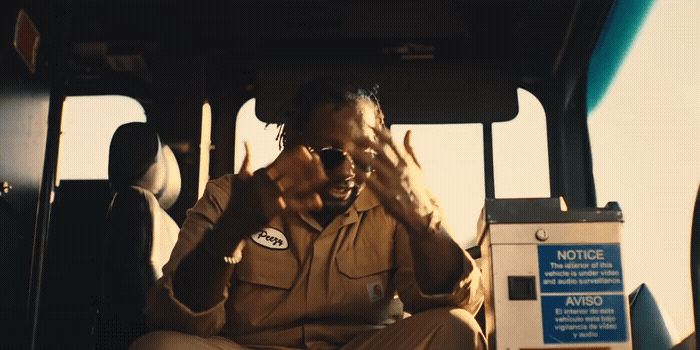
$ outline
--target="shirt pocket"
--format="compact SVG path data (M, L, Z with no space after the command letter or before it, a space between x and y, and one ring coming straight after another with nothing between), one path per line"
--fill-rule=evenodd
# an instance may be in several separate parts
M388 318L388 308L394 294L394 288L392 280L393 266L392 243L379 240L365 241L361 239L356 239L347 248L339 250L336 256L336 262L339 274L337 289L338 296L342 296L335 306L335 312L343 316L348 316L355 320L372 324L379 324Z
M392 242L384 242L377 240L373 242L367 240L359 239L340 250L336 256L336 260L339 272L343 275L351 279L359 279L387 272L393 268L393 246Z
M238 280L247 283L263 286L289 290L291 289L297 279L299 270L297 260L292 253L290 249L279 250L267 248L260 245L248 238L242 253L242 259L236 266L236 275Z

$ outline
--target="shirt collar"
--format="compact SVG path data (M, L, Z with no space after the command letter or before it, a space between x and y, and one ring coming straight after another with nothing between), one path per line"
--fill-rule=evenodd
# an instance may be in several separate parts
M368 187L363 187L354 203L346 210L345 214L339 215L340 225L342 226L356 222L358 219L358 213L361 212L367 211L375 207L380 205L379 199L376 196ZM307 214L299 213L300 218L312 227L320 232L324 230L323 229L314 218ZM329 226L333 225L332 221Z
M379 199L376 196L367 186L363 186L365 187L361 190L357 198L351 207L358 212L366 211L380 205Z

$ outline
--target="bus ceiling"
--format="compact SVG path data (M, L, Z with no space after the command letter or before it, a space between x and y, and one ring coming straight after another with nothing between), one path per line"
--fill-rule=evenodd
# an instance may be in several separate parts
M193 63L193 70L223 70L251 77L261 118L273 122L275 109L301 79L313 73L345 68L362 79L380 84L380 96L389 115L397 116L391 122L422 123L492 122L510 120L517 114L516 88L522 87L531 91L541 100L567 101L567 95L585 79L590 56L614 0L475 1L442 0L428 6L419 1L378 4L372 1L338 2L317 0L236 2L224 1L204 1L177 3L162 0L145 2L133 0L118 3L69 0L66 24L68 91L73 94L92 94L96 91L129 95L144 100L151 98L151 87L158 70L167 70L168 62L186 57ZM268 82L287 82L268 86ZM551 98L543 98L542 94L553 94Z

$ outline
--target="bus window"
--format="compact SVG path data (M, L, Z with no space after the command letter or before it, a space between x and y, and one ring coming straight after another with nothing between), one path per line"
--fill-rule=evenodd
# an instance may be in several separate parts
M412 143L423 168L427 185L439 201L457 242L465 248L475 243L476 225L484 200L483 141L481 124L425 125L395 125L390 129L397 143L402 143L405 132L409 129L413 130ZM549 178L546 136L546 123L542 107L537 99L527 91L519 89L520 114L512 121L494 125L494 153L495 187L498 198L526 197L549 197ZM255 100L251 99L244 104L239 111L236 123L235 170L240 169L245 153L243 142L247 141L251 146L253 170L271 164L280 151L277 137L278 127L259 121L255 115Z
M255 114L255 99L251 99L244 103L241 107L236 118L234 168L236 173L238 172L245 156L244 142L248 142L251 150L251 165L253 170L269 165L279 154L281 150L276 139L278 132L277 126L273 124L269 125L259 120Z
M456 124L452 125L392 125L392 134L397 142L401 142L407 129L413 129L413 146L424 169L426 184L440 202L455 238L460 245L468 247L476 243L476 224L484 202L483 140L481 124ZM549 172L545 113L539 101L526 90L518 89L519 115L511 121L493 124L494 169L494 185L497 198L548 197L550 192L549 185Z
M394 124L390 129L396 144L403 144L403 139L407 130L412 130L412 144L417 158L423 169L426 185L438 200L444 213L447 222L452 230L453 238L464 248L473 245L476 233L476 225L479 214L484 202L483 140L481 124L419 125L400 125Z
M482 127L478 124L465 124L461 125L393 125L392 132L398 143L402 141L405 130L413 129L413 143L420 161L425 169L427 184L439 200L454 231L455 239L465 248L473 238L480 209L483 205L484 193ZM255 117L255 100L251 99L244 104L239 111L236 124L235 170L240 169L245 153L243 142L248 141L252 154L251 158L253 170L271 164L280 151L277 139L278 130L277 125L267 125ZM469 140L467 144L463 140Z
M211 111L211 107L208 102L204 102L202 106L202 118L200 142L199 146L200 154L198 193L197 198L201 198L204 192L205 186L209 179L211 140L212 120Z
M681 1L656 1L652 7L644 24L604 98L589 115L589 129L591 141L593 166L598 204L603 205L608 201L619 201L625 217L622 248L625 283L628 292L645 282L654 294L659 305L669 311L681 339L693 332L694 327L689 269L691 221L695 197L700 179L700 103L697 93L700 89L700 66L696 63L700 53L700 32L698 28L698 3Z
M527 198L550 197L548 150L547 145L547 129L544 109L536 97L524 89L518 89L519 112L516 118L511 121L493 124L494 174L494 186L496 198Z
M66 97L63 107L57 179L75 180L81 179L102 180L108 178L108 163L109 147L113 133L120 125L130 122L145 122L146 118L144 110L140 103L134 99L126 96L110 95L103 96L76 96Z

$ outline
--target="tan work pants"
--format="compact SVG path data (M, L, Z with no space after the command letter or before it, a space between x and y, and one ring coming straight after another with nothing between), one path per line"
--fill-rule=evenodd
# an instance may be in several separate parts
M453 349L476 350L487 349L485 339L477 323L471 314L465 310L459 309L440 308L420 313L399 321L383 329L363 333L341 348L344 350L401 349ZM173 331L157 331L145 335L139 338L131 345L130 350L176 350L180 349L205 350L230 350L249 349L226 338L216 336L208 338L204 338Z

